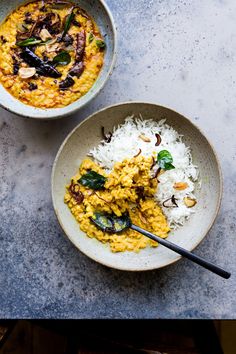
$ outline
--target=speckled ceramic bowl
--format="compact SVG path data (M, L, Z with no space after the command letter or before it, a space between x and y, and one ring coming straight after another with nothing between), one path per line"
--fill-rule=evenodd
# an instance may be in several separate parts
M133 102L116 105L102 110L89 117L76 127L65 140L59 150L54 163L52 175L52 195L54 208L60 224L68 237L77 248L92 259L107 266L123 270L138 271L158 268L166 266L180 259L179 255L160 245L156 248L147 248L138 252L112 253L108 246L101 243L95 239L91 239L81 232L78 224L63 201L65 190L65 185L69 183L71 178L77 171L80 164L90 149L97 145L101 139L101 126L105 126L106 132L124 121L125 117L135 114L142 114L143 118L158 120L165 118L168 124L184 136L183 140L191 149L194 163L199 167L200 177L202 184L200 189L197 182L196 191L197 202L196 211L186 223L186 224L175 231L170 232L168 239L173 242L189 250L193 250L204 238L213 224L219 210L222 192L222 180L220 168L215 152L209 142L200 130L186 118L174 111L154 104Z
M101 90L111 74L114 66L116 55L116 31L114 21L111 13L105 2L102 0L71 0L75 3L77 3L93 17L101 30L102 35L106 35L106 41L107 45L104 64L99 76L92 88L88 92L88 93L78 100L63 108L45 109L40 109L27 105L14 98L0 83L0 105L7 110L19 115L31 118L44 119L52 119L64 117L75 112L92 100L99 92ZM32 1L14 0L0 0L0 23L3 22L7 15L11 13L16 8L25 3L31 2Z

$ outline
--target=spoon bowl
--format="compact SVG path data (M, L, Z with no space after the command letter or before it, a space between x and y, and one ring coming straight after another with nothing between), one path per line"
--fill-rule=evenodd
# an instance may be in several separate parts
M127 213L119 217L106 213L97 212L90 218L98 228L105 232L115 233L117 234L130 228L159 243L177 253L207 269L216 274L226 279L230 278L231 274L230 273L198 256L177 245L154 234L136 225L132 224L130 217Z

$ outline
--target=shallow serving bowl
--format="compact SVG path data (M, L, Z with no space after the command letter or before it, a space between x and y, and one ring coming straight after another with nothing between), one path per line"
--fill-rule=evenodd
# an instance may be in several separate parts
M180 256L160 245L156 248L147 248L139 252L111 253L109 245L105 245L94 239L89 238L80 230L79 226L64 201L65 185L69 183L71 178L77 171L80 164L90 149L97 145L101 139L101 126L105 126L106 132L123 122L126 117L133 114L140 115L145 119L151 118L155 120L166 118L166 122L184 136L183 141L192 149L193 163L199 167L201 189L196 183L196 196L198 201L195 214L181 227L174 231L170 232L168 239L173 242L189 250L193 250L205 237L212 225L217 215L220 205L222 190L222 180L220 168L215 152L209 142L200 130L186 118L171 109L148 103L131 102L108 107L90 116L75 128L65 140L59 150L54 163L52 175L52 195L54 208L60 224L67 236L76 247L85 254L96 261L113 268L132 271L137 271L153 269L163 267L178 260Z
M107 46L105 54L105 58L103 67L96 81L93 86L88 92L87 94L71 104L63 108L45 109L36 108L25 104L15 98L0 84L0 106L12 112L22 116L41 119L52 119L64 117L75 112L92 100L99 92L101 90L111 74L114 66L116 54L116 31L114 21L111 13L103 0L72 0L72 2L77 3L80 7L84 9L92 16L99 27L103 36L106 35L106 42ZM2 23L9 14L15 9L21 5L33 1L25 0L0 0L0 23Z

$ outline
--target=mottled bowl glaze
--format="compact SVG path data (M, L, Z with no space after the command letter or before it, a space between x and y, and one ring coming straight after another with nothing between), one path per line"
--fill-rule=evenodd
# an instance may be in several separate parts
M220 166L214 150L208 140L196 126L180 114L170 109L150 103L131 102L112 106L93 114L76 127L65 140L61 146L55 160L52 175L52 195L54 208L60 224L67 236L78 249L92 259L107 266L118 269L132 271L141 271L164 267L180 259L179 255L160 245L156 248L147 248L138 252L112 253L108 246L101 243L95 239L91 239L81 232L78 224L63 201L65 190L65 185L69 183L71 178L76 172L80 164L90 149L97 145L101 139L101 126L105 126L106 132L124 121L125 117L135 114L141 114L144 119L150 119L159 120L165 118L167 123L183 135L183 140L191 149L194 162L199 168L201 187L196 183L196 195L198 202L196 206L196 213L192 215L185 225L174 231L170 232L168 239L173 242L189 250L193 250L205 237L213 224L219 210L222 193L222 180Z
M61 118L77 111L93 99L98 94L105 84L112 72L114 66L116 55L116 31L114 21L111 12L103 0L71 0L75 3L77 3L92 16L100 28L102 35L106 35L106 41L107 45L104 64L98 78L92 88L88 92L87 94L71 104L63 108L47 109L41 109L26 105L12 96L0 83L0 106L11 112L25 117L41 119L52 119ZM0 0L0 23L15 9L21 5L32 1L12 0Z

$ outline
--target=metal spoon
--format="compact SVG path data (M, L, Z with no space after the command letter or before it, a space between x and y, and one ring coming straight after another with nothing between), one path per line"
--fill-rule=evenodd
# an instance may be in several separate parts
M118 233L123 231L128 228L138 232L151 239L158 242L164 246L168 248L186 258L209 270L214 273L226 279L230 278L231 275L232 274L198 256L187 250L167 240L155 235L148 231L136 225L132 224L132 223L128 214L124 214L120 217L115 216L114 214L110 214L98 212L95 212L91 219L96 226L105 232L112 233Z

